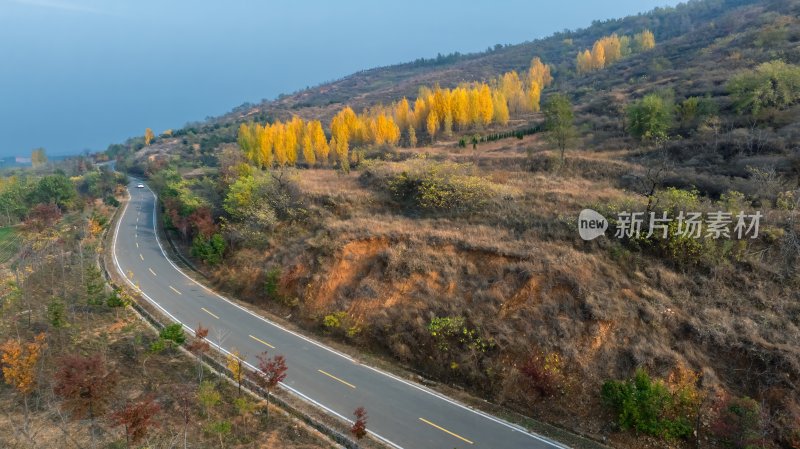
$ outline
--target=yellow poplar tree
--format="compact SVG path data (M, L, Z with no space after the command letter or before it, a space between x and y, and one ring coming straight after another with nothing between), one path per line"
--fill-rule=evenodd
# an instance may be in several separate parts
M307 131L303 136L302 142L303 154L304 161L311 167L315 166L316 160L315 149L310 135Z
M423 97L419 97L415 100L414 107L414 114L415 122L414 127L420 129L424 127L426 122L427 114L428 107Z
M466 129L470 122L469 111L469 97L466 88L462 87L458 87L453 91L452 105L453 117L456 127L460 130Z
M335 150L340 166L345 172L349 171L349 142L345 137L340 140L335 140Z
M336 139L339 146L344 143L347 147L352 136L357 127L358 118L353 110L348 106L338 112L331 121L331 130L332 138ZM334 148L334 149L338 154L338 149Z
M509 120L509 111L507 103L505 98L502 92L498 90L494 91L492 96L493 104L493 122L503 125L507 124Z
M295 116L286 124L286 135L285 139L287 163L292 166L296 165L298 158L298 148L301 141L304 127L303 121L299 117Z
M539 57L534 57L531 62L528 73L528 77L529 81L536 81L541 88L549 86L553 80L550 69L550 65L543 64Z
M407 128L411 122L411 112L409 103L406 97L403 97L397 104L395 107L394 114L395 120L398 126L402 129Z
M478 88L473 86L468 92L468 113L470 124L475 125L479 124L481 122L480 105L480 92Z
M446 137L452 137L453 131L453 121L452 114L448 112L443 121L443 132Z
M540 84L535 80L531 80L529 88L527 93L529 105L534 112L540 111L540 106L541 92L542 88Z
M274 131L273 135L274 143L274 157L276 163L281 167L285 166L288 160L286 142L286 127L282 122L278 121L272 125Z
M591 68L594 70L602 69L605 65L605 55L604 48L600 41L596 41L593 47L591 54Z
M646 29L639 33L634 36L634 46L637 51L646 51L651 49L655 47L655 41L654 34L649 30Z
M491 92L487 84L482 84L478 97L478 101L479 119L483 125L487 125L491 122L493 115L493 106Z
M267 168L271 168L273 161L273 130L271 125L265 123L264 127L260 128L260 133L258 136L258 142L261 166Z
M254 127L253 125L244 123L240 125L237 138L238 143L241 149L249 160L254 163L258 160L258 156L255 154L257 150L257 144Z
M619 38L620 46L620 56L623 58L631 54L631 39L628 35L624 35Z
M590 72L592 69L592 55L588 49L587 49L582 52L579 52L576 59L577 72L580 74L584 74Z
M432 141L434 140L436 133L438 129L439 121L436 112L433 110L431 110L428 115L426 123L426 129Z
M146 128L144 136L145 141L145 145L150 145L150 144L154 138L154 133L151 128Z
M330 149L320 121L316 120L310 123L310 135L317 160L323 164L327 162Z
M605 58L605 65L611 64L617 61L622 58L620 39L615 33L610 36L606 36L599 40L601 46L602 46Z
M504 74L499 81L499 89L503 94L507 101L510 112L516 113L526 111L526 102L522 83L517 72L515 70Z
M413 148L417 146L417 140L415 128L413 126L409 125L408 132L409 145L412 149Z

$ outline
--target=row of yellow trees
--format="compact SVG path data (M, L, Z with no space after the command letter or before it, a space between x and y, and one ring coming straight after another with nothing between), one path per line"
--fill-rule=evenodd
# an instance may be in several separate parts
M424 131L432 139L441 134L450 135L453 130L466 130L478 126L484 126L491 123L506 124L512 114L539 111L541 91L553 81L549 67L538 58L534 58L531 62L528 72L521 76L515 71L510 71L487 83L462 84L454 89L430 88L422 87L412 109L408 100L404 98L392 105L393 115L401 129L408 130L409 135Z
M330 122L330 140L326 140L321 121L306 121L295 116L290 121L261 125L256 123L242 124L239 129L238 142L248 158L257 166L264 167L295 165L300 158L309 166L329 163L331 158L346 167L349 162L351 148L367 146L397 145L403 137L409 146L416 146L418 134L426 134L431 141L440 135L451 136L454 130L462 131L495 123L503 125L508 122L511 114L539 111L541 91L553 81L549 66L534 57L527 72L521 76L515 71L510 71L487 83L465 83L453 89L422 87L412 106L407 97L388 106L377 106L357 114L348 106L339 111Z
M318 163L324 163L328 160L330 149L320 121L305 121L295 116L289 122L283 123L279 121L272 124L263 125L256 123L242 124L239 129L238 138L238 143L248 159L256 165L265 168L271 167L276 164L280 166L295 165L301 153L305 163L312 166Z
M655 45L655 39L653 33L646 29L641 32L636 34L632 37L625 35L620 36L613 34L609 36L605 36L595 42L591 50L586 49L582 52L578 52L576 59L577 70L579 74L587 73L592 71L601 69L633 53L645 51L652 49Z

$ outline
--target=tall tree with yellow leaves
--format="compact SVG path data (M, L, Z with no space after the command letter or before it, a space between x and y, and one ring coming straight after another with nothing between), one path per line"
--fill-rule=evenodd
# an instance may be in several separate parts
M480 122L485 126L492 122L491 121L493 116L493 106L491 92L487 84L482 84L479 91L478 98L478 110Z
M249 160L254 163L259 159L256 153L258 150L258 145L255 133L254 126L251 124L242 123L239 128L237 139L239 146Z
M428 114L426 122L426 129L432 143L434 140L438 129L439 123L438 119L437 114L433 109Z
M578 52L576 59L576 65L578 74L584 74L590 72L592 69L592 56L591 52L586 48L583 52Z
M320 121L316 120L309 123L309 134L311 138L316 158L317 161L322 164L327 164L330 149Z
M617 61L622 58L621 49L621 45L619 37L615 34L610 35L612 36L606 36L600 39L599 42L603 49L605 60L605 65L611 64Z
M549 86L553 80L551 73L550 66L543 63L539 57L534 57L531 62L528 73L528 79L529 83L533 81L537 82L540 87L540 89Z
M331 132L332 138L335 138L340 147L343 143L347 146L358 130L359 126L359 120L354 111L348 106L338 112L331 121ZM338 155L339 150L335 149Z
M624 35L619 37L620 49L620 53L621 59L630 55L632 51L631 46L631 40L630 36Z
M452 100L452 109L454 122L458 130L463 130L467 128L470 122L469 109L469 99L467 89L461 85L453 91Z
M428 112L428 105L423 97L418 97L414 103L414 118L415 120L414 127L418 129L423 129L426 125L427 116Z
M263 127L259 127L257 135L258 143L259 161L262 168L271 168L272 166L274 157L273 150L274 141L273 140L274 132L272 126L266 123Z
M604 48L600 41L596 41L592 49L591 56L591 66L592 70L598 70L604 68L606 59L605 58L605 53Z
M408 132L408 141L409 147L413 148L417 146L417 138L415 129L413 126L409 125Z
M298 116L293 116L291 120L286 125L286 135L285 140L287 160L288 165L295 166L298 159L298 148L301 141L304 127L303 121Z
M341 170L346 173L349 173L350 168L349 155L349 143L346 137L342 137L341 140L333 139L336 145L330 145L335 148L335 150L339 164Z
M654 34L649 30L646 29L641 32L634 35L633 41L633 45L634 51L640 52L649 50L655 47L655 41Z
M504 125L508 123L510 114L507 102L502 92L498 90L495 90L492 95L493 105L493 122L499 124Z
M505 98L507 102L509 111L512 113L516 113L523 112L528 110L522 82L519 77L518 73L515 71L511 71L506 73L499 79L498 88Z
M316 155L311 137L307 130L303 135L302 142L303 158L306 163L309 167L313 167L316 163Z
M274 150L275 161L280 167L284 167L287 163L288 159L287 150L287 134L286 127L283 123L278 121L272 125L274 142L273 146Z
M145 141L145 145L150 145L155 136L154 133L151 128L146 128L144 136Z
M537 80L531 80L527 93L528 102L532 111L536 112L540 112L540 103L542 87Z
M407 128L412 122L412 114L409 103L406 97L404 97L394 106L394 118L398 126L403 129Z

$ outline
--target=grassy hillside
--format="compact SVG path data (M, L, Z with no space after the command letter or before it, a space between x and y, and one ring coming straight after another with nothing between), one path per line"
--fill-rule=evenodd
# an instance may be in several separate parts
M145 146L139 138L109 149L123 167L146 174L160 193L174 239L218 288L296 322L312 332L391 359L404 368L447 385L455 385L507 408L625 447L796 447L800 444L800 307L799 255L800 119L800 1L700 1L476 54L374 69L259 105L246 105L220 118L190 126ZM328 165L261 169L251 165L236 143L240 122L289 119L293 114L326 123L346 104L357 110L416 96L420 86L454 87L462 82L488 81L508 70L523 70L535 56L550 64L555 82L543 92L544 104L557 93L565 93L574 107L576 131L563 160L547 131L497 139L499 133L538 127L546 118L539 112L516 113L506 125L494 124L425 141L419 146L366 146L352 150L360 155L350 172ZM577 216L583 208L593 208L613 220L623 211L675 216L680 212L762 213L758 238L600 238L587 243L577 236ZM656 46L589 73L576 73L576 55L604 36L634 34L646 28L654 31ZM653 106L665 111L664 127L637 131Z

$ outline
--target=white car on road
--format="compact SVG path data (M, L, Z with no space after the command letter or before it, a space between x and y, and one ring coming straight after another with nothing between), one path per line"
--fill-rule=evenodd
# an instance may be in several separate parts
M137 188L144 188L144 184L140 183L138 185L137 183Z

